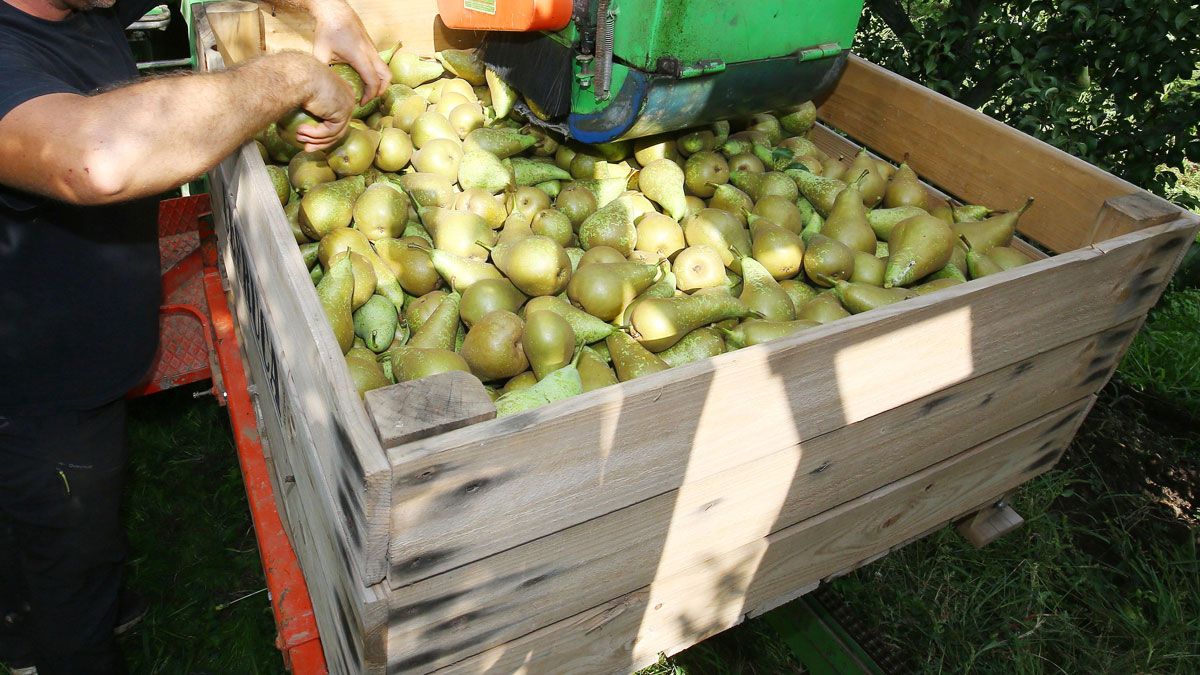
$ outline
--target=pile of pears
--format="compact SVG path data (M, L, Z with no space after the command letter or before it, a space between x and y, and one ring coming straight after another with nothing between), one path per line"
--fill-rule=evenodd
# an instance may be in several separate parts
M501 416L784 336L1031 262L1027 255L1011 246L1022 209L998 214L980 205L957 205L932 196L905 162L897 168L863 150L852 158L830 157L807 137L817 118L813 104L655 137L591 146L556 137L513 110L519 95L482 63L474 50L444 50L431 59L394 49L382 54L394 80L383 95L358 108L346 137L326 152L303 152L295 130L313 119L298 109L264 130L255 139L358 392L455 370L470 372L485 384ZM331 66L361 95L364 83L353 69L342 64Z

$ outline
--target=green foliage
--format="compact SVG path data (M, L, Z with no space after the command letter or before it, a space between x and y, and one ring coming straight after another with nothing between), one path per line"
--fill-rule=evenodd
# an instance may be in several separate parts
M1154 310L1143 329L1135 339L1119 368L1119 374L1123 380L1140 390L1150 392L1182 410L1200 410L1200 289L1193 288L1168 293Z
M1200 141L1196 134L1200 94L1200 4L1170 0L1036 0L1029 2L978 0L868 0L854 50L872 60L1138 184L1165 195L1179 177L1158 170L1160 166L1180 167L1185 159L1200 160ZM1200 204L1200 197L1183 192L1179 198L1193 207Z

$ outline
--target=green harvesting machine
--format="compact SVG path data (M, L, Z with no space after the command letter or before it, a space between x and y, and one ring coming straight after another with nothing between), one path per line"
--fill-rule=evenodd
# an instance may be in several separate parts
M522 112L548 126L587 144L641 137L771 110L782 110L816 97L833 85L844 67L862 11L863 0L731 0L706 2L681 0L545 0L524 3L522 10L532 9L533 20L505 21L505 0L439 0L443 18L451 27L492 30L483 40L484 61L525 98Z

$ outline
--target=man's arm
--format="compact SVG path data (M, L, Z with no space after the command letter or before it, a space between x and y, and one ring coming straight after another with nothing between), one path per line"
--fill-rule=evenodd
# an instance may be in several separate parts
M352 66L362 76L365 86L360 104L382 94L390 82L390 70L374 49L371 41L359 17L344 0L267 0L273 7L299 11L309 14L314 20L314 34L313 57L326 63L343 62Z
M262 57L225 72L148 79L96 95L52 94L28 100L0 119L0 183L75 204L115 203L157 194L180 185L210 169L271 121L300 106L324 121L318 127L305 127L311 150L332 144L345 126L354 103L351 89L325 65L306 55L293 52Z

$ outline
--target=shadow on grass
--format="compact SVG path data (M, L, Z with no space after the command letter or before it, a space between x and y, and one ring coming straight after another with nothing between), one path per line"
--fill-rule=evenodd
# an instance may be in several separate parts
M196 403L190 392L197 389L167 392L131 402L129 425L131 460L123 514L130 543L130 584L145 596L151 607L147 618L121 640L132 673L283 673L282 659L274 647L275 630L226 412L208 398Z

